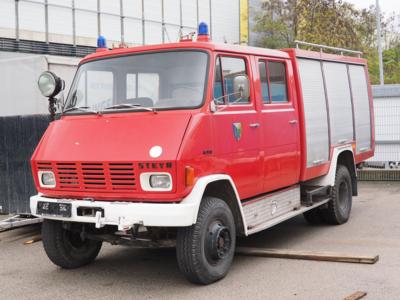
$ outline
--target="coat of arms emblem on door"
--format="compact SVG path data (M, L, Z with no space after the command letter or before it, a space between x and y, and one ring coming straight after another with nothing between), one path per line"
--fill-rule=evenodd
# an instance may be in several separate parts
M242 133L242 123L238 122L232 124L233 128L233 133L236 140L237 141L239 141L241 139Z

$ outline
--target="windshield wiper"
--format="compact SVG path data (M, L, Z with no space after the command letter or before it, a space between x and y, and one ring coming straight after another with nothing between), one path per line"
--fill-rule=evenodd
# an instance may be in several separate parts
M71 107L67 109L66 108L63 112L63 114L67 112L75 111L79 111L86 112L94 114L99 114L101 113L90 109L88 108L90 107L84 106L80 107Z
M104 108L104 110L121 109L130 109L145 110L150 111L156 114L157 112L155 107L146 107L142 106L139 104L129 104L121 103L123 104L118 104L114 105Z

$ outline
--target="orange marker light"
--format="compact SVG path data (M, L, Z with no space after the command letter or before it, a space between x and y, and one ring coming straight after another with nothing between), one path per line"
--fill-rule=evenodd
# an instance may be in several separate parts
M186 166L185 169L185 182L186 186L192 186L194 183L194 168L190 167L191 166Z

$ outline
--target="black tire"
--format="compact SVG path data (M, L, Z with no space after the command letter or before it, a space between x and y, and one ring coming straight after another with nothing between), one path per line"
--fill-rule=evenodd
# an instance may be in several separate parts
M322 210L321 211L323 220L328 224L337 225L343 224L347 222L350 216L352 205L352 188L351 177L349 171L346 166L342 165L338 165L337 168L334 187L332 189L332 198L328 203L328 207Z
M179 269L190 282L198 284L209 284L223 278L227 273L231 265L234 255L236 239L236 229L233 215L229 207L223 200L212 197L205 197L202 201L199 210L196 224L189 227L179 228L177 234L176 252Z
M88 239L82 240L79 232L73 232L64 228L61 221L44 220L42 226L42 238L45 251L50 260L56 265L66 269L74 269L88 264L94 261L98 254L101 248L102 242Z
M319 207L312 209L302 214L307 222L312 225L318 225L324 222L323 221L323 220L321 212L319 208L317 208Z

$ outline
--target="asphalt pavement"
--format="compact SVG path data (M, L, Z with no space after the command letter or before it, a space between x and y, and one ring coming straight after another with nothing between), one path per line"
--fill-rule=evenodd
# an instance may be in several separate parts
M364 299L400 299L400 183L371 183L361 182L359 186L359 197L354 198L352 214L349 223L339 226L330 226L326 225L310 226L300 216L265 231L239 241L239 245L280 249L340 252L348 254L373 255L378 254L381 259L373 265L236 256L232 267L226 278L209 286L199 286L188 283L179 272L175 259L175 249L153 250L139 250L121 246L104 245L97 260L91 265L75 270L63 270L52 264L45 255L41 241L28 245L24 245L25 241L38 234L40 227L28 227L0 233L0 299L180 299L342 299L357 291L364 291L368 293Z

